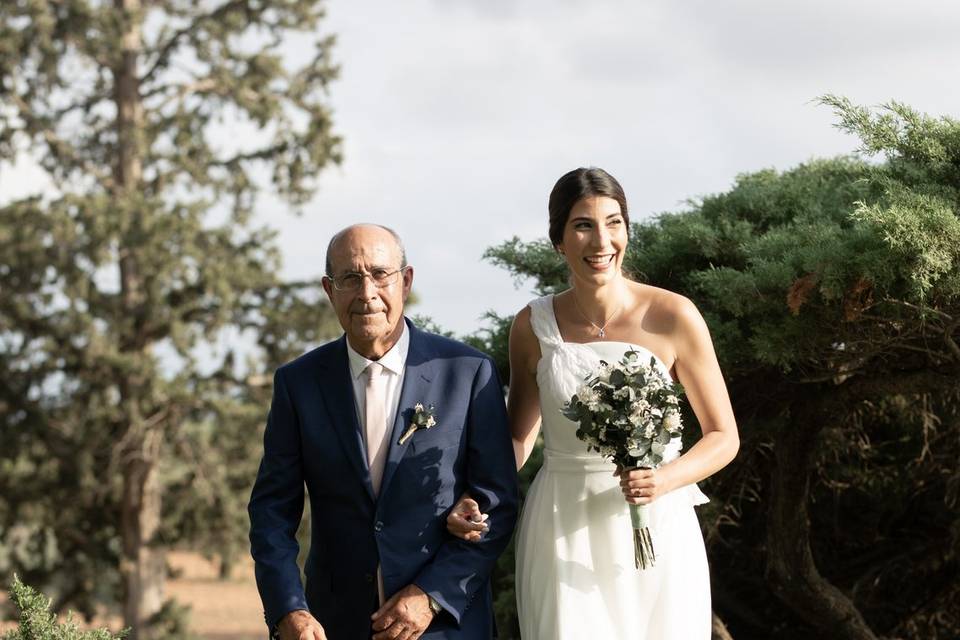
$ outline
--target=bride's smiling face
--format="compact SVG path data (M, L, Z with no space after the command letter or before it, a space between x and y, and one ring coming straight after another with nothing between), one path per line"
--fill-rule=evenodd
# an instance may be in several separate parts
M628 230L618 202L612 198L601 196L590 196L577 201L571 209L564 228L562 242L556 247L564 256L575 279L598 285L609 283L619 276L624 255L628 242Z

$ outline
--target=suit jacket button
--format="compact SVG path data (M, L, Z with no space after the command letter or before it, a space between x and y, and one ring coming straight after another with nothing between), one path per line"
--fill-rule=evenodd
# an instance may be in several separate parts
M366 582L370 583L374 582L374 575L370 573L367 573L363 575Z
M376 521L374 525L374 528L375 532L379 532L382 530L383 526L383 522L381 521Z

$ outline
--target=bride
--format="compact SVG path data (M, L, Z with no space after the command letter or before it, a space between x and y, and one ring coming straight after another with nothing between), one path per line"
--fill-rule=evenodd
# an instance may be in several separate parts
M738 433L728 395L705 322L693 303L682 295L627 279L620 270L628 244L629 222L626 200L619 182L600 168L579 168L560 177L549 197L549 238L569 267L571 288L557 295L536 299L518 313L512 325L509 348L511 373L508 406L517 466L521 467L530 455L542 424L545 462L528 491L517 534L516 592L521 634L527 640L557 640L593 638L608 640L709 639L711 630L710 584L703 538L693 506L708 501L695 484L730 463L739 448ZM654 360L662 376L681 382L704 436L681 456L679 438L669 444L662 466L655 470L619 470L575 437L576 425L561 414L561 408L600 360L615 364L631 348ZM625 501L648 505L657 564L645 570L635 569L631 522ZM448 530L466 540L478 540L487 526L476 502L464 495L448 516Z

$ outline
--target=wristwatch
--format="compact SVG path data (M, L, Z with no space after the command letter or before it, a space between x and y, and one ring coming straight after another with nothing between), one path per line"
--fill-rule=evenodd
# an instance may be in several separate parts
M428 596L429 606L432 613L435 617L441 613L443 609L439 602L427 593Z

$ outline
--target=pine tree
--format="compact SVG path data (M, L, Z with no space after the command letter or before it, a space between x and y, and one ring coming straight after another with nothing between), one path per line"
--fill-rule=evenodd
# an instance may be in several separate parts
M252 478L258 430L268 398L261 381L273 366L328 334L335 323L321 300L318 282L283 283L274 232L255 223L252 215L260 193L270 190L297 208L307 203L322 168L340 160L340 139L333 131L327 91L338 70L331 60L333 37L321 34L323 8L321 0L67 0L18 0L0 3L0 161L28 154L48 173L53 189L0 207L0 509L0 573L16 566L32 584L47 582L57 595L55 609L71 602L89 616L98 600L122 598L124 619L134 639L151 637L148 621L162 610L165 546L187 538L229 556L240 548L247 521L242 507Z

